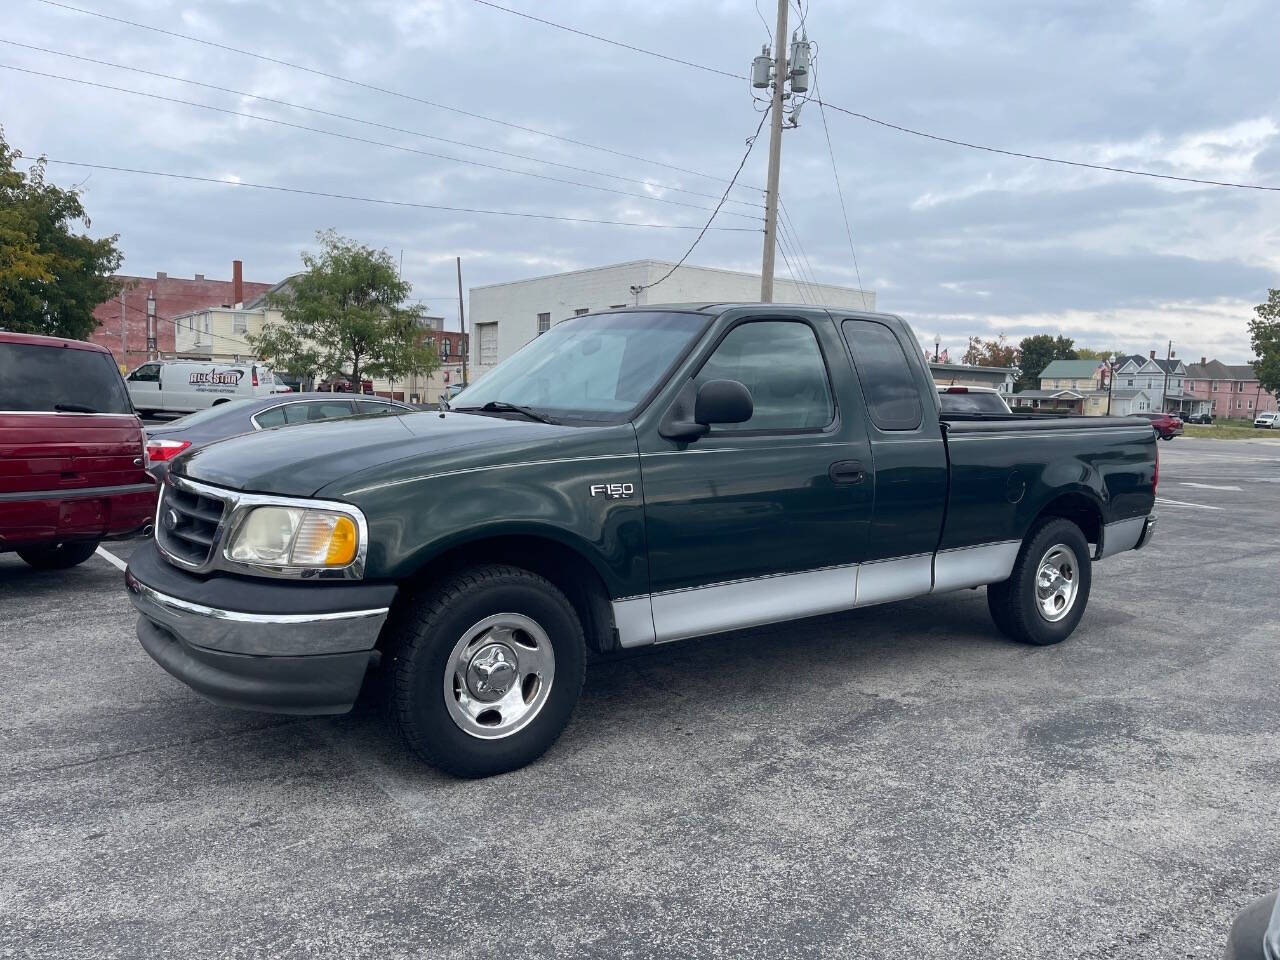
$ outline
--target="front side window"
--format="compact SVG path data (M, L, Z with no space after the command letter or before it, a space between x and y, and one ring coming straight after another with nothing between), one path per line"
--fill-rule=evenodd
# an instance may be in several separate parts
M102 413L130 414L133 408L122 378L111 354L78 348L17 343L0 343L0 410L33 412Z
M846 320L842 325L842 331L852 353L871 420L880 430L913 430L921 426L922 408L919 388L912 374L905 352L890 328L878 322L865 320Z
M474 384L462 391L451 405L454 410L477 409L492 401L526 406L556 418L606 422L622 420L645 399L704 328L709 318L698 313L646 312L586 315L555 324L545 335L537 337ZM478 325L481 361L486 357L486 325Z
M136 369L129 375L128 380L132 382L158 382L160 377L160 364L146 364Z
M834 416L834 406L824 361L813 328L799 321L752 321L735 326L717 346L694 379L698 385L717 379L735 380L744 384L752 396L754 410L751 419L739 424L717 424L714 431L819 430L830 424Z

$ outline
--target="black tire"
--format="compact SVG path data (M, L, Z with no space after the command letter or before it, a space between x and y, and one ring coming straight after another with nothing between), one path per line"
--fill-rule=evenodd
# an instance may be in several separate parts
M1033 527L1024 541L1009 580L987 586L988 608L997 627L1004 635L1020 642L1041 646L1059 643L1071 635L1085 612L1091 587L1091 563L1088 543L1080 527L1063 518L1046 518ZM1041 563L1051 549L1058 546L1066 546L1075 557L1072 569L1075 591L1069 607L1061 619L1052 620L1042 611L1037 594L1037 580Z
M78 565L89 559L95 553L100 541L76 541L34 547L20 548L16 551L21 559L34 568L42 570L64 570Z
M1163 435L1159 438L1166 441L1170 441L1175 437L1172 435Z
M556 741L567 725L578 700L585 675L586 650L582 626L571 604L552 583L526 570L506 565L486 565L463 570L414 598L394 616L387 638L389 711L409 746L430 764L460 777L483 777L518 769L538 758ZM452 679L455 648L479 624L502 613L527 618L543 631L553 653L554 673L542 703L526 725L498 739L484 739L465 730L446 701L445 677Z

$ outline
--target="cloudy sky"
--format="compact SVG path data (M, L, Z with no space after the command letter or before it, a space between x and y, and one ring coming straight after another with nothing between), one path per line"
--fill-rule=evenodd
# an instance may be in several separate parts
M378 146L236 115L0 69L0 121L11 144L30 155L407 202L655 224L700 225L759 121L746 83L600 44L466 0L202 0L69 0L75 5L313 68L410 96L398 97L209 46L29 0L8 0L2 39L216 85L219 91L2 43L0 63L193 102L399 146ZM923 339L960 347L968 335L1063 333L1086 345L1146 352L1172 337L1178 356L1240 362L1250 356L1245 323L1270 286L1280 286L1280 193L1195 186L1065 167L959 148L828 113L864 286L875 289L881 309L907 315ZM909 127L1019 151L1191 177L1280 185L1280 5L1273 1L943 0L913 3L810 0L805 26L818 45L817 75L826 101ZM455 321L453 258L461 255L468 286L639 258L678 259L693 237L689 230L566 223L392 206L53 165L50 176L65 184L84 182L95 232L120 233L126 273L227 276L232 258L245 260L246 279L271 282L294 271L317 230L328 227L404 258L404 272L428 308ZM751 1L503 0L508 5L606 36L740 74L768 37ZM782 195L815 280L856 283L819 113L812 102L784 138ZM699 264L758 271L760 233L710 232L690 259ZM751 228L760 193L742 188L714 224ZM740 179L749 186L765 182L763 136ZM254 94L368 122L319 115L244 95ZM527 176L445 159L444 155L538 174ZM556 134L554 139L455 111ZM773 0L761 0L771 28Z

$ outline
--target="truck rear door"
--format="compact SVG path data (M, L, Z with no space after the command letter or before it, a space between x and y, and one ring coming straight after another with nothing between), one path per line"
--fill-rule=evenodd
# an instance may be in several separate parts
M919 359L919 348L905 327L893 326L878 319L842 318L839 327L854 361L861 392L875 480L875 494L867 556L858 573L857 604L862 605L919 595L931 591L933 555L942 530L947 491L947 457L938 417L933 380Z

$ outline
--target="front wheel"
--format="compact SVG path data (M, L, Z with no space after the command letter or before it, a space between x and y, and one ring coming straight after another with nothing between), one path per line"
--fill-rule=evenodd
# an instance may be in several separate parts
M1035 645L1052 645L1066 639L1075 629L1084 613L1091 587L1091 565L1088 542L1078 526L1063 518L1048 518L1034 528L1024 542L1009 579L1002 583L989 585L987 589L988 606L996 626L1009 638Z
M57 570L68 569L86 561L96 552L99 542L90 540L89 542L67 542L35 547L21 548L16 551L21 559L34 568L42 570Z
M492 564L462 571L415 599L397 616L388 638L392 715L410 747L428 762L457 776L480 777L514 770L536 759L554 743L567 725L579 697L585 673L585 643L581 624L571 604L552 583L524 569Z

